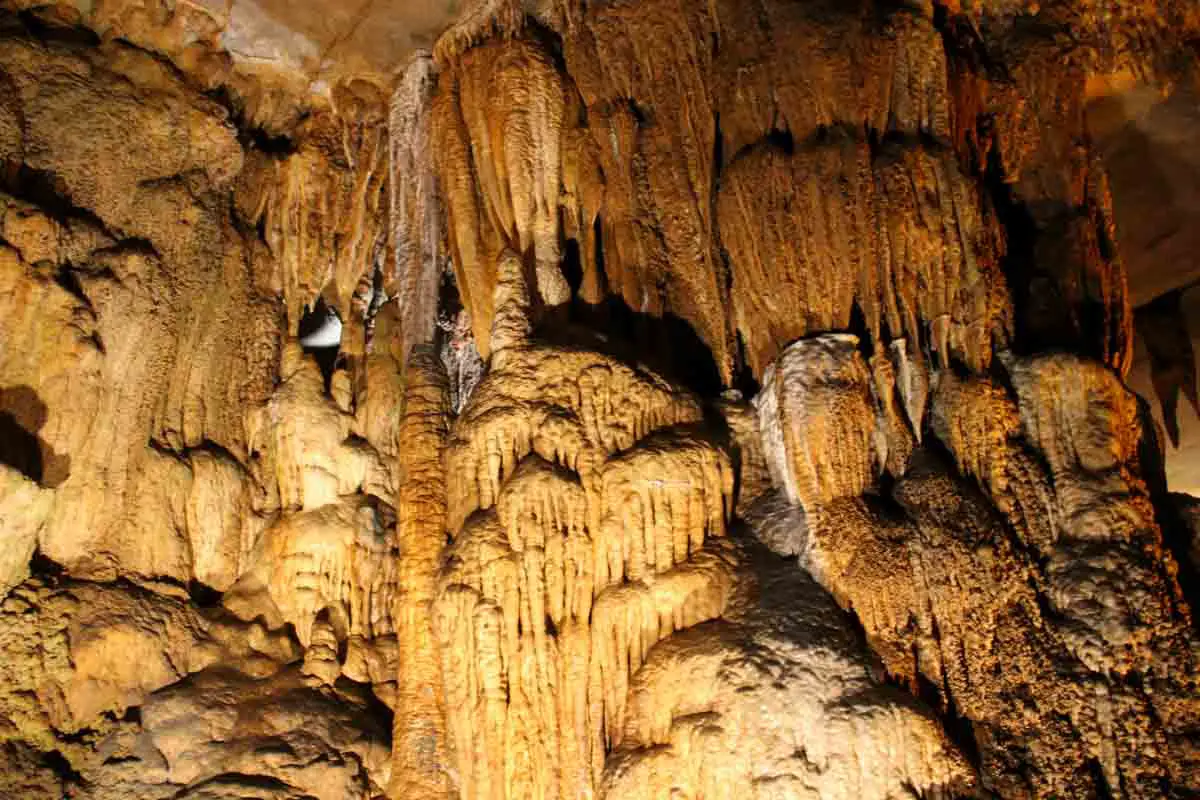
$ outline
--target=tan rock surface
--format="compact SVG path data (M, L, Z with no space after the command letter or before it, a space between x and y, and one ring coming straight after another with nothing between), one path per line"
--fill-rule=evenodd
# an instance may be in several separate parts
M830 597L809 577L755 544L739 543L739 586L722 621L702 624L657 646L633 682L622 745L606 762L604 797L620 798L682 796L831 798L896 796L907 787L931 797L967 791L974 779L973 771L930 714L901 691L877 683L858 640ZM760 511L753 507L746 513L756 530Z
M1115 3L478 0L472 3L17 0L0 7L0 795L107 800L425 798L1184 798L1200 793L1194 503L1167 493L1188 450L1160 457L1175 432L1186 449L1196 373L1184 312L1190 261L1171 257L1188 217L1184 148L1200 15L1184 0ZM1143 151L1179 174L1138 177ZM1153 413L1125 388L1125 375L1162 407Z

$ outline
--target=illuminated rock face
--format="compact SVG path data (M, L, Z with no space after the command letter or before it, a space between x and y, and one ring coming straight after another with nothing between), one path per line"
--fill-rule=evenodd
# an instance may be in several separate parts
M519 263L508 257L503 263L492 342L492 367L453 426L447 450L449 545L434 604L435 626L443 662L450 741L460 771L456 788L469 798L572 797L590 794L603 767L605 750L621 742L630 680L655 644L673 633L722 614L734 577L720 544L732 506L733 476L727 455L695 427L702 413L696 400L655 376L593 352L537 345L503 327L527 305Z
M1200 513L1186 494L1195 386L1187 263L1152 272L1153 215L1140 210L1125 121L1157 143L1176 141L1180 99L1195 95L1200 16L1193 3L895 3L774 0L481 0L468 4L179 2L15 3L0 11L0 795L25 798L516 800L562 798L1182 798L1200 794L1200 694L1191 606L1200 596ZM1112 97L1149 104L1144 115L1104 117Z

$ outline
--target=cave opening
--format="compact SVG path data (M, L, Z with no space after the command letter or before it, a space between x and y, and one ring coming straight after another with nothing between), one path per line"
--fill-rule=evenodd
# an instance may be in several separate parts
M327 304L323 297L319 297L315 304L310 307L306 305L298 327L297 335L304 352L313 358L321 372L326 393L330 391L333 374L338 367L343 326L340 315L335 308Z
M715 399L725 388L711 350L687 320L669 312L660 316L633 310L622 297L609 294L599 303L573 302L571 308L571 324L566 326L550 321L535 328L535 336L551 344L588 347L631 363L639 363L686 387L703 398Z

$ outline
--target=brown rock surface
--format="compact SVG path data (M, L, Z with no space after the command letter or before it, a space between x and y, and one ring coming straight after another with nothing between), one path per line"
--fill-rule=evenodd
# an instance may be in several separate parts
M0 796L178 800L697 798L1186 798L1200 793L1196 502L1184 495L1196 457L1191 174L1200 12L1185 2L665 0L291 3L268 0L17 0L0 6Z

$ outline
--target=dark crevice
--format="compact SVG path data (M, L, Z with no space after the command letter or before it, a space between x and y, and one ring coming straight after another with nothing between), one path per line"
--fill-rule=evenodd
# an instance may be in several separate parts
M66 573L63 566L47 557L39 548L34 553L29 564L30 573L35 576L40 577L54 583L65 577Z
M108 256L140 255L153 260L159 260L161 255L152 241L143 237L121 237L117 243L112 246L95 250L92 256L98 258ZM105 267L94 273L96 275L119 281L111 269Z
M73 202L68 185L64 179L51 170L36 169L24 164L14 165L10 163L6 169L0 170L0 190L18 199L36 206L43 212L58 222L67 225L73 219L79 219L100 229L114 239L123 238L112 233L98 216Z
M69 25L57 20L52 21L38 13L36 9L19 11L15 14L10 11L0 12L4 16L1 25L6 33L23 33L42 42L63 44L73 46L95 47L101 44L101 38L94 30L82 25Z
M208 438L203 439L197 445L177 447L162 439L161 434L147 440L147 447L159 454L189 464L192 456L198 453L205 453L220 461L237 466L241 470L246 469L240 458L223 445ZM177 435L177 432L162 432Z
M602 217L598 214L593 222L593 238L594 242L593 263L597 278L598 287L601 292L607 293L607 279L606 264L604 252L604 238Z
M70 456L56 452L39 434L48 419L48 409L34 389L25 385L0 387L0 462L16 470L29 479L46 488L56 488L70 476Z
M747 399L755 397L760 390L761 386L748 361L745 339L742 333L739 329L735 334L735 340L736 350L734 360L732 388L740 393L742 397Z
M857 299L852 302L848 324L847 331L855 336L858 340L858 349L864 360L869 363L874 353L875 342L868 323L866 315Z
M724 135L719 112L714 112L714 140L712 160L713 164L713 181L712 208L716 209L716 199L720 184L720 179L725 163L724 159L725 151Z
M572 304L576 303L583 280L583 269L579 242L575 239L568 239L564 244L562 270L570 290Z
M918 672L916 680L917 684L915 695L930 707L936 709L944 731L952 742L967 759L977 774L981 771L982 757L972 721L961 713L951 695L947 692L943 702L937 687L922 674Z
M634 311L619 297L609 295L599 304L578 303L572 310L573 325L551 324L538 326L534 336L550 344L593 349L630 363L640 363L677 382L705 398L716 398L724 388L716 363L709 348L686 320L670 313L659 316Z
M999 222L1005 234L1006 246L1000 265L1011 292L1015 319L1013 349L1017 354L1026 354L1038 350L1044 342L1032 335L1030 317L1037 312L1030 306L1035 303L1044 308L1065 308L1065 301L1047 276L1036 276L1035 250L1038 237L1037 226L1029 209L1016 198L1012 185L1006 179L998 150L994 146L988 154L984 182Z
M571 76L565 57L563 41L560 34L532 15L526 15L522 35L537 42L541 47L542 52L550 56L557 73L569 80Z
M188 581L187 587L188 593L192 603L200 608L214 608L220 605L223 596L221 592L195 579Z
M1087 763L1087 769L1091 779L1091 784L1095 791L1096 800L1115 800L1115 796L1108 782L1101 764L1099 758L1090 758Z
M90 310L94 310L93 304L84 289L75 270L69 264L62 264L56 272L54 277L55 283L69 293L85 307Z
M80 785L84 784L82 775L74 769L66 757L59 750L55 750L42 754L41 763L55 773L64 784L71 784Z
M290 793L297 788L277 778L260 775L254 775L238 772L226 772L215 776L201 780L187 786L170 796L172 800L199 794L198 790L208 787L218 788L226 785L230 785L273 792L286 792Z
M0 462L16 470L30 480L40 484L43 478L44 468L40 442L35 432L26 429L11 411L0 411Z
M639 127L644 127L651 123L651 118L647 110L638 104L636 100L629 97L626 101L626 106Z
M356 682L343 675L338 677L334 687L352 687L366 690L354 693L365 702L364 715L366 720L376 726L379 733L390 741L393 728L394 714L393 710L374 693L373 684Z
M200 452L208 453L221 460L240 465L240 460L228 449L224 446L210 439L205 438L197 445L186 449L185 453Z
M204 92L205 96L225 109L231 122L235 127L239 144L246 150L256 150L270 156L282 159L295 153L298 148L296 141L288 135L281 133L273 133L247 122L245 104L230 87L223 85ZM303 115L298 122L304 120Z
M142 759L134 755L115 755L104 759L101 763L102 766L108 766L137 763L140 762Z
M397 523L397 515L395 507L387 500L372 494L365 494L365 501L374 513L376 523L381 531L392 531Z
M766 146L775 148L789 155L794 154L796 150L796 142L790 130L782 129L772 129L763 140Z

